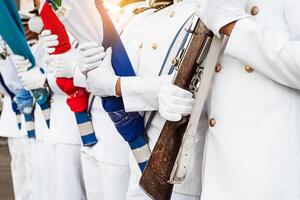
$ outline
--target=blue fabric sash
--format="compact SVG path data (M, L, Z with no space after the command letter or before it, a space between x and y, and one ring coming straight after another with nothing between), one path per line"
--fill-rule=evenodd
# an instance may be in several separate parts
M105 110L107 112L114 123L118 131L124 139L124 140L128 142L133 152L137 152L139 151L133 151L144 146L144 149L149 149L149 153L138 155L134 154L137 159L140 168L142 172L150 156L150 149L144 133L144 119L138 112L134 112L128 113L124 111L124 106L122 98L108 97L103 99L102 103ZM108 14L101 1L96 1L97 8L102 19L103 25L103 30L104 36L103 41L103 45L105 49L112 47L112 63L115 73L119 76L135 76L135 73L129 58L122 42ZM143 159L139 158L144 157ZM142 162L138 161L142 160Z
M6 85L1 73L0 74L0 83L8 94L10 96L12 104L12 108L16 115L17 119L17 122L19 130L21 129L21 121L19 120L18 119L20 119L21 113L19 110L17 105L15 101L14 100L15 94L9 89L7 85Z

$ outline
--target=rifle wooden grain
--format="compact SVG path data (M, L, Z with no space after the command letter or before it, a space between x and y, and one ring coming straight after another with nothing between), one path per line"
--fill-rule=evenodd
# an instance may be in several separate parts
M145 192L154 200L167 200L171 199L173 184L168 183L174 164L176 160L189 119L189 115L178 122L174 122L166 121L156 144L153 150L148 163L140 181L140 185ZM184 54L179 64L179 69L174 84L184 89L188 90L192 79L196 71L197 65L197 60L200 52L208 35L211 36L212 34L199 19L194 30L194 33Z

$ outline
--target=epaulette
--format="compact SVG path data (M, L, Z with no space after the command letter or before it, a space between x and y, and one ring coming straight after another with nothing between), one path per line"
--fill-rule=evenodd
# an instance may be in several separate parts
M154 13L155 12L157 12L163 9L168 7L174 3L173 1L161 0L158 0L154 1L151 5L151 7L155 9Z
M136 15L141 13L145 11L150 9L154 9L154 12L157 12L173 4L173 1L161 0L156 0L150 5L152 6L146 7L137 8L132 12Z
M137 15L144 12L145 11L150 9L154 9L151 7L140 7L142 8L137 8L133 10L133 14L136 15Z

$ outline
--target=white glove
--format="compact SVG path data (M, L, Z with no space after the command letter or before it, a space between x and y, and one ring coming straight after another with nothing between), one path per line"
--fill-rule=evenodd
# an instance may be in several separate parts
M72 78L74 75L74 71L77 63L75 57L77 56L73 50L71 50L63 54L57 55L51 55L52 61L53 59L52 63L54 76L57 78Z
M45 48L47 53L50 54L54 52L55 52L55 45L56 47L59 43L58 40L58 36L53 34L52 35L50 30L45 30L43 31L42 31L39 37L39 42L41 42Z
M102 62L100 66L92 70L87 73L87 83L89 91L95 95L102 97L112 96L116 96L116 92L115 89L116 83L119 77L115 75L111 62L112 54L112 49L108 48L106 52L106 55Z
M219 30L224 26L232 22L249 16L245 11L245 5L244 1L238 0L198 0L198 5L196 9L196 14L208 28L209 29L214 32L215 35L219 36Z
M83 43L78 47L79 51L78 67L81 73L85 74L86 75L88 71L92 70L98 67L102 64L102 62L105 57L105 52L103 47L94 42L85 42L87 43Z
M46 79L46 75L41 73L40 69L38 67L34 67L33 69L28 70L32 65L28 59L26 59L22 56L13 55L12 58L14 64L19 78L20 78L22 84L26 89L31 90L37 89L40 88L44 88L45 83Z
M58 60L54 62L54 70L53 68L54 77L59 78L72 78L73 76L74 67L73 66L69 66L68 64L63 61L59 60Z
M171 84L168 85L162 86L159 93L158 97L159 105L159 112L162 117L169 121L173 121L174 122L182 120L182 116L186 116L191 114L194 104L195 101L191 92L188 91Z

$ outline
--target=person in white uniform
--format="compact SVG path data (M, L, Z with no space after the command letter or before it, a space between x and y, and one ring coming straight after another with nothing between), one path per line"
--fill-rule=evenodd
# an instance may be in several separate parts
M19 75L26 88L33 89L42 88L47 83L53 93L51 101L51 108L50 127L49 134L47 134L39 144L40 150L38 155L39 165L39 175L38 186L39 192L37 198L45 200L50 199L55 199L59 200L72 199L85 200L86 198L82 175L80 152L81 145L79 132L76 123L74 113L71 111L66 103L67 96L59 89L56 83L52 67L49 65L48 58L45 58L43 62L39 63L36 67L28 71L20 70ZM18 60L17 68L27 68L31 65L29 61L19 56L14 59ZM42 52L38 56L47 57L45 49L45 42L42 36L37 46ZM39 68L43 67L43 68L46 73L42 74Z
M0 133L1 137L5 137L8 139L8 143L11 160L11 170L13 183L14 195L16 200L28 199L32 199L32 187L30 173L29 162L30 152L28 152L28 142L26 136L26 130L24 120L22 124L21 116L17 116L12 107L12 100L8 92L16 93L17 89L23 88L17 76L13 65L7 56L4 60L0 60L0 70L3 82L0 84L0 90L5 96L3 100L3 108L0 119ZM4 42L2 40L0 52L6 54L9 52L4 52L7 48ZM18 126L18 122L21 122L21 130ZM6 84L4 87L2 84Z
M109 117L102 107L100 98L96 97L90 108L93 125L99 142L92 147L82 147L82 159L84 179L88 199L100 200L117 200L126 199L129 177L128 156L129 152L129 148L117 131ZM87 88L85 77L79 71L77 67L70 69L68 65L61 65L56 70L56 77L74 77L74 85ZM135 2L121 8L123 11L122 20L125 23L119 22L119 26L121 27L134 15L133 10L139 7L145 6L145 2ZM49 35L49 41L55 42L57 41L50 39L55 37ZM97 16L94 21L100 18ZM123 30L120 27L120 32ZM83 47L81 44L79 48Z
M224 34L229 37L224 42L223 53L216 68L216 72L207 104L209 118L204 166L204 170L202 200L283 200L296 200L300 198L300 193L298 189L300 185L300 150L299 123L300 95L299 91L300 61L300 26L298 22L300 2L295 0L284 0L264 1L248 0L244 1L238 0L209 1L203 0L198 11L199 15L205 24L218 36Z
M132 21L124 31L122 38L129 38L132 40L124 40L124 44L137 74L137 77L124 77L118 78L113 73L110 58L111 54L108 50L105 57L99 67L90 71L87 77L88 86L92 93L99 96L104 96L108 93L112 94L116 93L118 96L122 96L126 111L149 111L158 110L159 107L158 96L159 91L163 88L168 91L173 90L177 95L171 96L169 100L177 100L181 101L193 95L171 84L172 75L167 75L172 63L164 63L164 61L175 57L183 38L182 33L178 38L177 33L184 32L184 28L193 14L196 1L186 1L176 2L171 6L169 1L163 2L158 2L159 6L155 8L156 2L153 2L152 7L148 14ZM199 127L202 134L199 134L196 140L197 145L195 145L194 154L191 165L186 181L181 185L175 187L173 194L172 199L200 199L201 189L201 180L193 177L200 177L202 160L203 144L205 133L205 127ZM131 162L131 179L127 199L149 199L145 193L138 187L138 182L141 175L136 162ZM147 132L151 148L153 148L165 120L158 115L160 114L155 114L154 118L149 125ZM194 101L189 99L186 105L179 107L173 107L172 112L175 116L175 121L178 116L190 114ZM170 54L167 53L170 48L177 49ZM203 116L201 120L207 121L207 117ZM173 43L174 39L179 42ZM152 30L161 30L156 32ZM82 69L83 72L88 69Z
M119 134L111 120L102 107L100 98L95 96L95 100L91 108L91 115L96 134L99 141L93 148L82 148L82 160L83 164L85 184L86 184L88 198L92 200L125 200L127 194L130 174L129 167L129 149L128 145ZM115 22L119 32L122 32L125 27L127 22L131 20L134 15L133 11L137 8L144 6L145 2L133 2L120 8L122 13L119 17L120 21ZM74 74L75 85L87 87L85 78L77 68ZM78 47L81 48L84 44L83 44ZM81 79L81 81L77 80Z
M39 175L40 168L38 166L39 162L38 157L40 150L38 143L48 132L47 126L41 110L37 105L34 111L36 139L28 139L27 137L22 137L22 142L18 142L17 146L20 152L25 156L23 160L20 160L21 163L17 163L14 158L18 156L13 156L13 154L19 152L13 149L14 143L9 141L11 148L12 158L12 169L16 168L15 163L18 167L18 171L12 173L16 176L13 175L14 182L15 196L16 199L37 199L38 193L39 193L38 184L40 176ZM17 72L13 63L12 56L6 59L6 66L2 70L3 79L8 85L7 87L14 93L18 91L18 89L23 88L22 82L17 75ZM29 30L29 25L31 21L27 15L21 14L23 25L26 32L26 36L29 44L33 45L37 42L36 38L37 34L33 31ZM6 98L7 105L5 110L10 113L2 115L3 121L3 125L5 128L4 132L8 131L6 129L12 127L6 124L11 124L15 118L10 112L11 102L10 98ZM26 136L27 132L25 122L23 116L21 119L22 122L21 127L22 134L20 135ZM12 54L8 46L7 48L10 55ZM17 123L20 121L18 116L17 118ZM34 49L35 45L30 48ZM23 174L21 176L17 174Z

